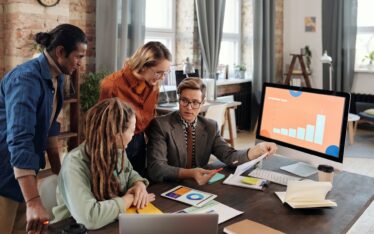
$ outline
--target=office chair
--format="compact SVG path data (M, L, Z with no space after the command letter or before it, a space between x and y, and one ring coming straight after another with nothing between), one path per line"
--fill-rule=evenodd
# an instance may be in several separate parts
M224 126L226 118L225 117L227 106L226 104L219 104L215 105L210 105L207 110L205 114L205 117L208 118L215 120L217 122L221 135L222 136L223 136Z
M52 208L57 205L56 193L57 183L58 176L54 174L52 175L47 177L39 180L38 187L39 194L44 207L45 207L49 214L51 218L53 217Z

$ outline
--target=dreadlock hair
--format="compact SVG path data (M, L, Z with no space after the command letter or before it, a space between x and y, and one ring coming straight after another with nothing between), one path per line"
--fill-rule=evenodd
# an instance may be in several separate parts
M124 167L124 145L120 146L117 145L116 136L118 133L122 133L128 129L130 120L134 115L134 111L127 105L118 98L108 98L98 103L89 109L85 119L86 123L84 134L86 139L85 150L90 160L91 183L92 191L96 199L99 201L107 200L120 195L120 182L114 174L115 171L117 175L121 173ZM123 148L122 155L118 155L118 149ZM118 169L119 156L120 158L121 165Z

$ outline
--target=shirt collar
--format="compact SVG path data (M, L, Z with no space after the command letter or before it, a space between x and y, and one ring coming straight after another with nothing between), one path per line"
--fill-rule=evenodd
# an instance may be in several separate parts
M43 52L45 55L47 59L49 66L51 70L51 75L53 78L58 76L62 74L62 72L58 66L53 59L45 49Z
M189 126L193 126L191 127L196 128L197 122L197 118L195 118L195 120L191 123L188 122L184 120L182 116L180 115L179 115L182 122L183 126L187 128Z

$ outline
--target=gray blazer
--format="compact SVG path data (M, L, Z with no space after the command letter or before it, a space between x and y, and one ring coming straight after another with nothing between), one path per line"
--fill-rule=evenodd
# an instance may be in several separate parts
M149 139L147 146L147 162L148 174L153 181L176 180L178 177L179 168L186 168L187 158L187 150L182 122L179 114L179 110L166 115L157 117L151 122L147 132ZM248 161L247 154L247 150L236 150L229 145L221 136L218 127L217 123L213 120L198 116L196 128L195 154L196 162L196 166L202 168L207 165L211 154L215 155L219 159L226 164L230 164L237 160L239 164Z

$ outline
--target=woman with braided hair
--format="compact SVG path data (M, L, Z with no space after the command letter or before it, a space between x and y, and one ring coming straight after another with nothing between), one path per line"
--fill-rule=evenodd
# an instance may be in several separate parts
M85 119L85 133L86 141L65 156L58 181L57 196L57 206L53 208L54 222L62 220L72 216L77 222L83 224L88 229L97 229L110 223L116 220L119 214L125 212L128 207L135 206L138 208L144 208L147 204L155 199L154 194L148 194L146 188L148 181L140 176L136 171L134 171L130 162L127 158L125 150L134 133L136 121L134 111L118 98L110 98L98 103L89 110Z

